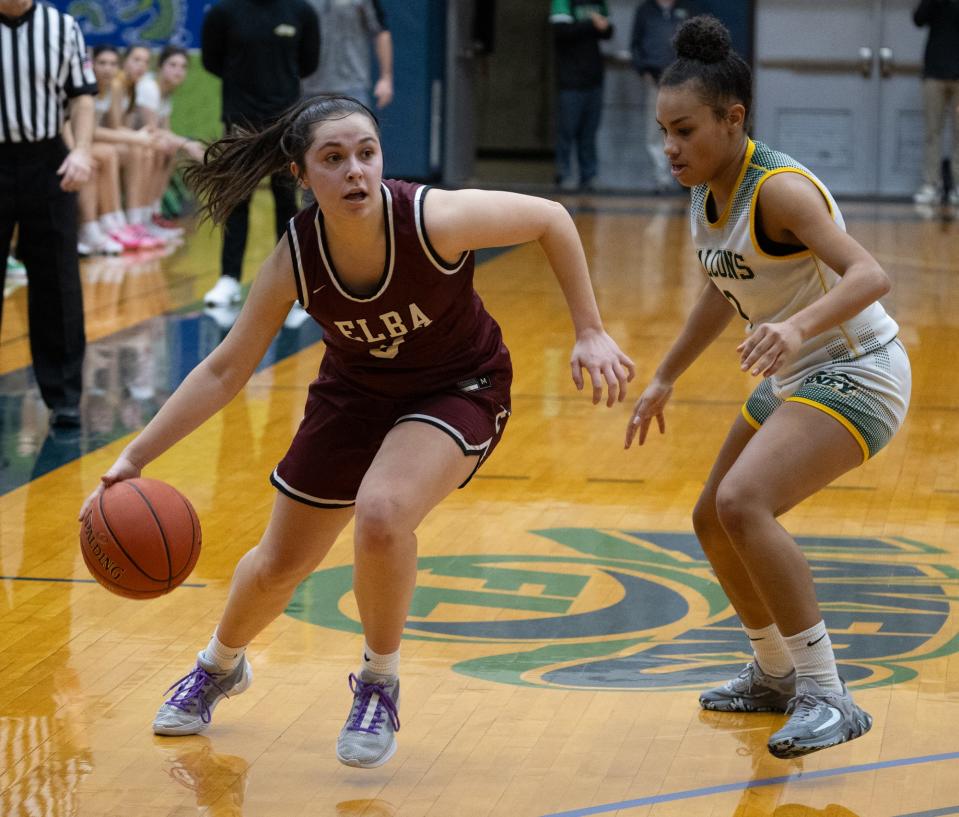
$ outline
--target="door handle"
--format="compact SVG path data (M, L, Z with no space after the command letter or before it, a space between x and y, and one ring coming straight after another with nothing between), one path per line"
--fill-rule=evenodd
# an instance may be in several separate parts
M878 51L880 73L883 78L889 78L894 72L894 54L892 49L888 47L881 47Z
M871 48L865 46L861 46L858 53L859 59L859 64L860 72L864 78L868 78L871 76L873 64L873 52Z

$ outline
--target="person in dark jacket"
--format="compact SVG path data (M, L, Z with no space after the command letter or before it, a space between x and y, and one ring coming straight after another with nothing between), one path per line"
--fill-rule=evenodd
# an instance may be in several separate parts
M947 113L951 109L953 113L953 141L951 153L951 168L954 179L959 171L959 68L959 0L922 0L916 7L913 18L916 25L930 27L925 50L923 70L924 141L922 182L913 199L918 204L930 204L938 201L942 193L941 186L942 134ZM954 183L949 199L953 205L959 205L959 190Z
M678 27L687 19L703 12L693 0L646 0L638 5L634 17L631 39L631 54L634 67L644 82L645 137L647 150L654 169L655 190L660 193L673 186L669 165L664 152L662 135L656 117L656 97L659 80L666 67L672 63L676 56L672 41Z
M597 172L596 135L599 127L602 107L604 67L598 41L612 38L613 27L609 20L607 3L578 0L552 0L550 22L554 37L557 87L556 183L566 189L576 186L571 164L571 152L576 149L580 189L591 189Z
M320 24L315 11L307 0L221 0L211 7L204 18L201 39L202 62L206 70L222 79L222 119L226 133L236 129L259 129L270 123L300 99L300 80L316 71L319 61ZM235 208L225 225L221 259L221 277L203 299L211 307L234 305L241 300L240 282L248 232L249 204L249 199ZM295 187L288 172L271 175L270 184L274 200L276 236L282 236L290 219L297 211Z

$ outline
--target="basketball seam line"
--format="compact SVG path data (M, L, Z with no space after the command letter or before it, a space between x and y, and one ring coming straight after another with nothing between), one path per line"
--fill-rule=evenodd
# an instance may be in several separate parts
M193 561L193 556L194 550L200 546L196 536L199 521L194 509L184 495L178 493L179 497L184 504L190 518L193 535L191 538L191 546L190 555L184 567L176 574L172 576L172 564L171 567L171 583L175 580L186 570L188 576L192 569L187 570Z
M162 525L156 512L147 496L135 485L129 481L129 487L133 488L142 498L154 519L163 542L168 568L168 574L167 585L168 589L172 589L172 560L170 554L170 547Z
M106 516L103 501L104 492L101 492L98 498L98 506L101 518L106 526L114 542L127 559L131 565L135 567L140 573L151 581L162 583L164 580L152 576L141 567L126 550L115 533Z

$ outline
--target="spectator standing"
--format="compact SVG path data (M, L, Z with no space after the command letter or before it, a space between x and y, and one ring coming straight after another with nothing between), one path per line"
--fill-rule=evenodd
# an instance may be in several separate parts
M585 2L581 0L552 0L550 22L553 33L558 93L557 97L556 184L568 189L577 186L571 170L571 153L575 149L578 163L579 189L591 189L598 167L596 144L596 135L599 127L602 107L604 64L598 41L612 38L613 27L609 20L607 2Z
M39 5L32 0L0 0L0 257L6 257L14 227L19 224L18 251L27 271L29 332L34 371L43 401L51 411L51 425L62 428L79 427L82 367L85 348L84 316L77 250L77 205L75 191L90 178L92 167L90 148L94 126L94 97L98 90L79 26L72 17L45 3ZM75 145L68 151L60 135L68 109Z
M637 7L634 17L631 40L631 51L633 64L643 81L644 88L645 135L647 151L653 165L656 192L663 192L670 188L673 182L668 162L663 149L663 140L656 116L656 95L660 78L666 67L672 63L676 56L672 39L679 25L687 19L703 12L693 0L644 0Z
M922 182L914 197L916 204L931 204L939 200L941 193L942 134L948 110L953 110L953 140L951 154L951 166L953 179L959 174L959 81L959 0L922 0L917 6L913 16L916 25L930 27L924 55L923 73L924 141ZM959 191L954 183L950 198L952 204L959 205Z
M301 79L312 74L317 68L319 57L319 21L313 7L305 0L221 0L210 8L204 20L201 37L203 67L222 79L222 118L226 133L238 129L262 129L299 100ZM204 298L208 306L222 306L238 302L241 297L240 282L247 238L250 200L246 199L237 206L226 221L221 256L221 277ZM292 177L285 171L269 176L275 210L275 230L278 238L284 234L287 223L297 211L295 187Z
M320 28L320 56L317 70L303 79L301 86L303 97L332 93L353 97L369 108L385 108L393 100L393 46L384 11L379 0L309 0L319 18ZM378 66L378 78L374 86L372 80L371 44L376 54Z

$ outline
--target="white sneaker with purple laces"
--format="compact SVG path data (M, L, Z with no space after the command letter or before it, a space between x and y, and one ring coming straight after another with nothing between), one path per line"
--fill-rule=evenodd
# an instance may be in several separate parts
M167 691L175 690L173 695L161 706L153 723L153 730L156 735L176 736L197 734L209 726L214 708L222 699L242 693L251 685L253 675L251 667L245 656L233 671L226 673L217 671L215 666L207 663L198 654L197 663L192 671L172 685Z
M396 751L396 732L401 728L398 715L399 697L399 679L395 677L384 677L363 671L359 677L351 673L349 677L349 683L354 696L350 714L338 737L336 753L339 761L345 765L362 768L375 768L387 762Z

